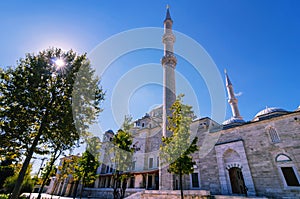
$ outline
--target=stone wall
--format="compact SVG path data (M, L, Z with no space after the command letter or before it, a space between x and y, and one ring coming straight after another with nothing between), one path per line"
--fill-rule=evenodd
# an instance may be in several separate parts
M204 141L207 136L207 129L204 125L197 124L199 127L197 131L199 151L192 156L198 166L194 170L200 172L200 189L205 190L209 190L213 194L222 194L226 195L231 194L230 181L228 177L228 170L226 170L226 162L217 160L221 159L225 160L224 154L226 151L219 150L217 153L216 149L219 148L226 150L230 148L239 154L240 158L237 162L241 163L241 166L245 180L248 179L246 183L248 190L248 194L252 195L272 197L273 198L294 198L300 195L300 187L290 187L286 185L281 169L281 167L293 167L299 181L300 181L300 111L265 120L248 123L240 126L218 131L214 133L219 138L217 142L217 146L208 151L206 157L201 157L200 152L203 148ZM275 129L280 139L279 143L273 143L268 131L270 127ZM275 159L280 154L287 155L293 161L285 162L276 162ZM225 193L221 185L225 181L227 187ZM208 124L208 121L202 119L197 123L203 123ZM224 170L226 175L220 176L220 170ZM230 143L241 141L244 144L230 144ZM189 178L185 177L185 182L189 182ZM193 133L197 129L192 129Z
M200 189L204 190L208 190L213 194L218 194L221 192L220 189L220 185L218 167L216 155L216 150L215 152L214 145L216 143L209 144L207 144L212 146L210 147L203 147L204 143L208 143L207 138L212 135L209 130L208 126L210 122L208 119L201 119L198 123L198 127L194 131L198 132L197 133L199 150L194 154L193 155L193 159L195 160L196 164L196 168L194 168L194 172L199 172L200 177L199 182L200 180ZM212 140L214 139L210 139L208 140Z
M243 141L244 148L254 184L256 193L259 196L265 196L273 198L297 198L300 194L300 187L290 187L286 186L284 178L280 168L285 166L289 167L293 167L299 181L300 165L300 124L296 118L300 118L300 114L298 111L294 113L279 117L261 121L254 122L238 127L228 129L223 131L218 142L226 144L231 141L239 139ZM273 143L268 132L268 128L273 127L278 134L280 139L279 143ZM280 154L284 154L291 158L292 161L279 163L275 161L276 157ZM224 167L224 165L218 165L218 167ZM233 150L238 151L238 149L233 148Z

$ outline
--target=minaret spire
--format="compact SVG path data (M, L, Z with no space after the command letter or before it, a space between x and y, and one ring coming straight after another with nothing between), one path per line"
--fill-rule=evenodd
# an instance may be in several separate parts
M230 85L232 86L232 84L228 76L227 71L225 68L224 72L225 72L226 86L226 87Z
M238 101L236 97L235 96L233 86L230 80L226 70L225 71L224 70L225 74L226 85L228 96L228 103L230 104L233 116L233 118L243 119L242 118L242 117L239 112L238 105Z
M161 62L163 69L163 113L162 136L165 137L169 137L173 133L167 130L168 122L167 118L172 114L170 110L171 106L175 102L176 98L175 75L175 68L177 63L177 59L174 55L174 47L175 37L172 31L173 22L170 15L169 6L167 8L166 17L164 21L164 34L162 40L164 47L164 56L162 57ZM159 171L159 190L173 190L173 186L174 182L173 175L168 172L166 166L161 166L160 164Z
M167 11L165 21L167 20L171 20L172 21L169 9L170 8L168 4L166 8L167 8Z
M171 134L167 131L167 117L171 115L170 108L175 101L176 99L175 77L175 68L177 63L177 59L174 55L174 48L173 48L175 40L175 37L172 31L172 28L173 22L170 15L169 7L167 5L167 11L166 18L164 21L164 34L162 40L162 41L164 45L164 55L161 61L161 62L163 69L163 76L164 74L163 81L163 135L164 137L171 136L167 134Z

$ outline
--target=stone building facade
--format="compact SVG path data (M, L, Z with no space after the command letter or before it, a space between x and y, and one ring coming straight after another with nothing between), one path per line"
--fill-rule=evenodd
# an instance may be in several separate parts
M194 173L184 177L184 189L195 190L206 190L215 195L234 195L265 196L271 198L300 198L300 107L293 111L288 111L278 108L267 108L261 111L250 121L244 121L238 108L238 102L234 95L233 86L225 71L225 82L227 90L233 117L220 124L207 117L194 120L190 127L192 136L197 136L199 149L193 156L195 162ZM135 121L131 132L134 138L133 145L136 149L132 159L133 165L130 171L133 175L128 181L128 188L129 192L144 190L174 190L179 189L178 177L167 173L165 168L159 168L159 148L162 136L168 136L165 126L168 113L165 109L174 101L175 83L174 71L177 61L173 54L173 45L175 38L171 30L173 22L168 9L165 21L165 33L163 40L165 47L165 52L162 62L164 73L164 88L163 105L154 109L143 117ZM107 150L111 144L111 140L114 134L111 130L104 134L101 159L101 164L98 170L99 177L95 183L94 190L107 192L113 185L112 174L114 166L111 161L113 157L108 156Z

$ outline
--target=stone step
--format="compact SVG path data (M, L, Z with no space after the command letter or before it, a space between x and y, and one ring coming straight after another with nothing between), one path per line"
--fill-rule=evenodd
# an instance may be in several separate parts
M267 197L263 197L247 196L248 197L244 196L234 196L230 195L232 196L224 195L214 195L210 197L213 199L268 199Z
M138 193L135 193L125 198L128 199L140 199L141 197L141 192L136 192Z

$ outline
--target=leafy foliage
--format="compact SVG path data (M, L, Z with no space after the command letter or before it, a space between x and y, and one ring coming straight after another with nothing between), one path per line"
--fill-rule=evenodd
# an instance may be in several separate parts
M0 162L0 177L1 175L0 182L0 191L3 187L4 183L6 179L7 178L14 175L15 171L15 166L16 165L12 164L12 160L11 159L7 159Z
M34 180L32 179L30 174L31 170L31 165L30 165L27 170L25 175L23 183L22 183L20 192L22 193L25 192L31 192L33 188L34 184ZM17 169L16 167L17 173L16 171L15 175L8 177L5 181L4 185L4 189L6 193L11 193L14 187L18 177L18 172L21 168L21 165L18 165Z
M59 164L58 169L58 170L56 173L56 178L57 180L55 184L53 189L53 193L58 193L59 196L61 192L61 190L57 190L59 186L60 182L61 183L72 174L73 177L76 176L76 170L79 166L79 159L80 157L75 155L71 155L61 158L60 166Z
M51 176L55 176L57 169L54 165L55 161L59 158L62 153L64 149L59 147L61 146L60 145L56 145L52 153L51 152L51 157L49 161L46 163L46 167L44 168L42 172L41 185L37 199L40 199L41 197L41 195L44 189L44 187L49 181L50 183L50 178Z
M191 143L190 125L192 121L193 114L191 106L185 105L182 103L182 99L183 95L179 95L178 97L171 107L172 116L168 117L168 130L173 134L169 137L163 137L162 140L163 144L160 148L160 155L164 164L169 164L168 172L179 175L180 181L181 196L183 199L182 182L182 176L185 174L189 174L194 171L193 166L195 163L192 159L191 154L197 151L197 137L194 138Z
M100 104L105 94L99 84L99 80L94 74L86 55L78 55L72 51L64 52L60 49L48 49L36 54L27 54L25 58L19 60L17 68L11 68L0 71L0 135L5 141L1 142L0 155L0 159L17 158L26 155L22 168L12 195L13 199L17 198L19 194L19 188L22 182L33 153L45 154L54 149L66 150L78 144L80 137L88 135L88 125L94 122L97 115L101 110ZM56 65L57 58L63 60L64 65Z
M127 185L127 181L130 176L131 176L130 171L132 167L132 157L134 150L131 145L132 145L132 135L126 131L120 129L115 135L112 140L113 145L114 145L113 149L114 155L114 161L115 169L113 174L114 182L114 187L113 185L114 190L113 194L115 199L119 198L124 198ZM132 120L125 117L125 121L124 122L123 127L129 127L129 124Z
M75 171L76 175L77 173L77 178L81 179L84 186L88 186L93 184L97 177L96 172L99 165L98 159L92 154L88 151L86 150L82 155L81 159L80 157L78 163L78 167Z
M92 154L88 151L87 150L81 155L83 156L73 155L67 156L63 158L62 157L61 163L58 167L58 171L56 175L57 181L56 186L55 184L54 192L57 192L58 184L62 183L66 178L72 178L72 180L78 184L81 180L82 186L82 188L85 186L89 186L93 184L97 177L96 172L99 165L97 158ZM58 190L58 194L60 194L62 190ZM82 189L81 188L80 194L80 198L82 193Z
M93 136L95 137L88 137L86 140L87 147L86 150L87 151L91 154L97 159L99 158L100 154L101 147L102 145L101 141L99 137Z
M123 123L121 129L123 129L123 131L128 132L129 132L129 130L133 128L134 124L133 125L132 118L133 120L132 116L128 115L125 115Z
M9 199L9 194L0 194L0 199Z

